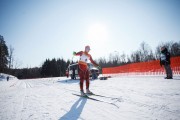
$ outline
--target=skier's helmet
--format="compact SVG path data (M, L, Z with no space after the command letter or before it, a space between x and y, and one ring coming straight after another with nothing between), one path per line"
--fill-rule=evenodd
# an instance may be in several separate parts
M89 51L90 50L90 46L88 45L86 46L85 47L85 51Z

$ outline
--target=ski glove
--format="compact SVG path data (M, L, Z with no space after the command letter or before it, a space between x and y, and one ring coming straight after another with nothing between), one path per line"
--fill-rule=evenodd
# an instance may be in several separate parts
M76 52L73 52L74 57L76 54Z

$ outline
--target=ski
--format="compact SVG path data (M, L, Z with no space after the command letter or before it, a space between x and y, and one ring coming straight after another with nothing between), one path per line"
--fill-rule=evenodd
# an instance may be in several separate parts
M101 95L92 93L93 94L87 94L88 96L92 96L90 95L95 96L101 97L114 99L118 99L118 98L106 96Z
M107 77L99 77L100 80L107 80Z
M80 94L74 94L73 92L73 95L78 96L84 98L85 98L96 101L105 103L110 104L118 108L120 107L115 104L114 103L101 100L94 98L87 96L89 95L84 96L78 95Z

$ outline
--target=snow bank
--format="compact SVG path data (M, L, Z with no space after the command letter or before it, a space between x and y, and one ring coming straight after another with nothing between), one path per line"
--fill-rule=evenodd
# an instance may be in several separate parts
M9 80L16 80L18 79L14 76L8 74L0 73L0 81L7 81L7 77L9 77Z

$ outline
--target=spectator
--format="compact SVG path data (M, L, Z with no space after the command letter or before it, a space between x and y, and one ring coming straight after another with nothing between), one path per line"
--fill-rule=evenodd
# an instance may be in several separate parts
M76 79L75 70L74 66L72 71L73 79Z
M9 76L7 76L7 81L9 81Z
M161 50L160 60L160 64L162 67L163 65L166 72L166 76L165 79L173 79L172 72L172 70L170 66L171 63L170 58L170 54L167 49L166 47L162 47Z
M67 69L66 71L66 73L67 79L69 77L69 73Z
M94 80L97 79L97 75L95 70L93 70L91 71L92 75L92 79Z

